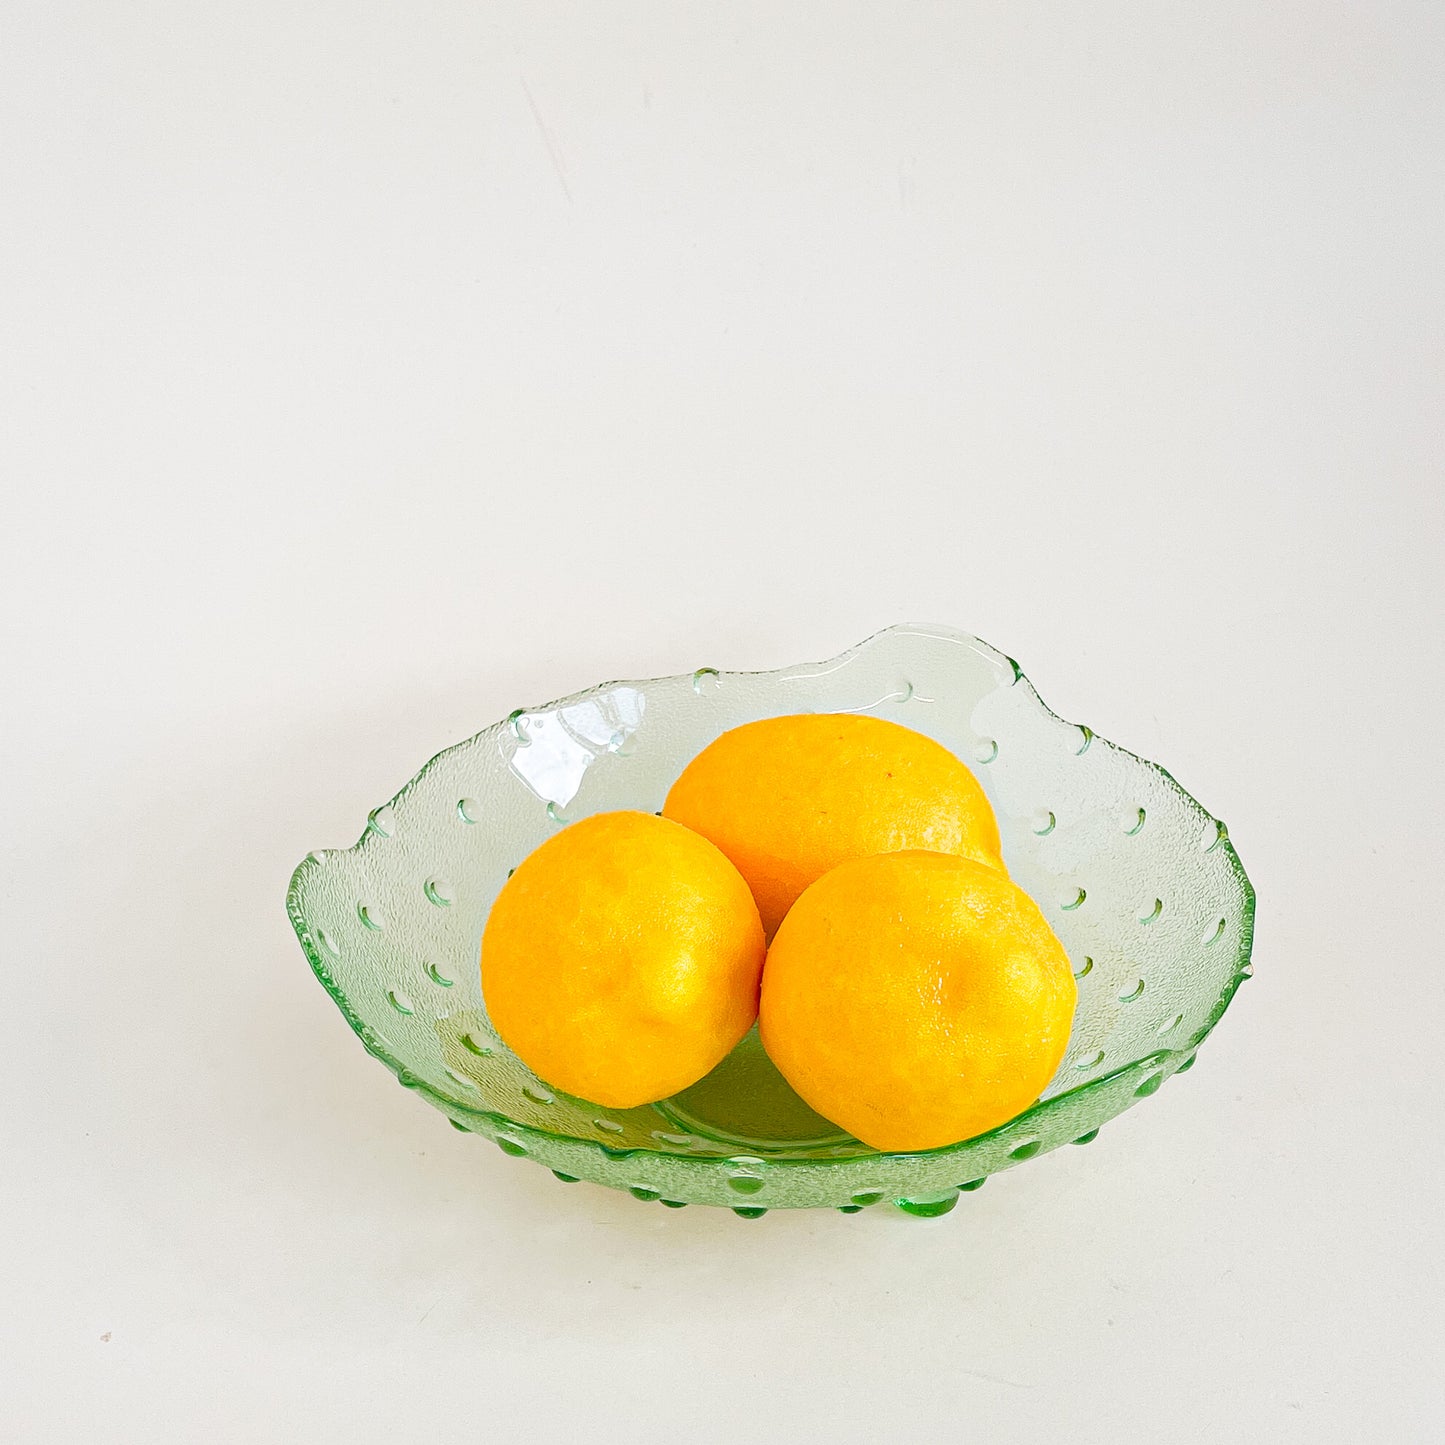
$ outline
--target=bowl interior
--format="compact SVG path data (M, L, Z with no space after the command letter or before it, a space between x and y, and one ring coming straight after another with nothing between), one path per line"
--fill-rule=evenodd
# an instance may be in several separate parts
M463 1127L558 1169L675 1202L731 1203L767 1192L770 1204L836 1203L902 1189L923 1200L1089 1131L1188 1062L1247 972L1254 899L1225 830L1164 772L1049 712L1012 660L975 638L941 628L893 627L831 661L762 673L697 672L648 682L607 684L545 707L522 710L433 759L394 800L374 810L354 848L310 854L293 878L288 910L314 969L368 1049ZM526 1069L491 1030L482 1002L477 953L485 917L512 867L561 826L593 812L624 808L656 811L683 765L724 730L767 715L845 710L887 717L935 738L973 766L996 808L1009 872L1038 902L1072 958L1080 994L1069 1050L1039 1104L1001 1132L927 1154L882 1158L814 1113L781 1079L752 1035L707 1079L660 1105L616 1111L557 1093Z

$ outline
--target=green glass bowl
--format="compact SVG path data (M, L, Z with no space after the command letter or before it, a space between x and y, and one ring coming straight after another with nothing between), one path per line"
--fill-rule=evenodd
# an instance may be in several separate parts
M1224 828L1161 769L1052 714L1011 659L973 637L945 629L902 625L880 633L831 661L762 673L698 672L647 682L606 684L541 708L521 710L434 758L391 802L374 810L355 847L309 854L291 878L287 912L314 971L368 1051L460 1128L551 1168L562 1180L589 1179L665 1205L714 1204L753 1218L772 1208L829 1207L852 1211L886 1200L923 1217L944 1213L991 1174L1065 1144L1089 1142L1101 1126L1188 1066L1249 972L1255 897ZM765 716L818 711L864 712L892 719L938 740L974 767L996 809L1010 875L1036 899L1072 958L1080 995L1068 1052L1041 1100L1005 1126L953 1146L919 1153L881 1154L840 1131L797 1098L750 1035L709 1077L673 1098L644 1108L613 1110L553 1091L518 1060L491 1029L482 1003L478 959L484 918L510 871L553 832L585 814L616 809L658 810L683 765L723 731Z

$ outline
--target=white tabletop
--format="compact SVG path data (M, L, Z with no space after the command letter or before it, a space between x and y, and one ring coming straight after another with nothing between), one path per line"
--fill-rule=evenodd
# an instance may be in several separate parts
M1445 24L1438 4L988 5L16 4L0 41L0 440L5 775L0 1153L0 1439L21 1442L779 1441L1425 1440L1436 1433L1442 1314L1442 659ZM1259 892L1256 973L1189 1074L1079 1148L1007 1172L945 1217L662 1209L548 1173L454 1130L366 1056L306 967L281 905L290 869L311 847L342 846L430 754L511 710L609 678L820 658L900 619L962 626L1018 657L1054 708L1166 766L1227 824Z

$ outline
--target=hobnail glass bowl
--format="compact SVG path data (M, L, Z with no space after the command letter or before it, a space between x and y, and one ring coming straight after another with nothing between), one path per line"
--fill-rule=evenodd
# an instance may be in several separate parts
M851 1212L885 1200L919 1216L942 1214L990 1175L1061 1145L1090 1141L1102 1125L1187 1067L1248 973L1255 897L1224 828L1161 769L1052 714L1012 660L974 637L938 627L900 626L882 632L830 661L762 673L698 672L646 682L613 683L509 717L435 757L391 802L375 809L355 847L309 854L291 878L287 911L313 969L369 1052L460 1128L551 1168L562 1180L588 1179L664 1205L709 1204L754 1217L774 1208L833 1207ZM703 1082L660 1104L618 1111L554 1092L514 1057L489 1026L479 985L479 943L488 908L514 866L557 829L589 813L623 808L656 811L685 763L723 731L760 717L812 711L860 711L892 719L937 739L974 767L997 811L1009 873L1037 901L1072 958L1080 995L1067 1054L1041 1099L1013 1121L985 1135L929 1152L881 1154L814 1114L781 1079L752 1034Z

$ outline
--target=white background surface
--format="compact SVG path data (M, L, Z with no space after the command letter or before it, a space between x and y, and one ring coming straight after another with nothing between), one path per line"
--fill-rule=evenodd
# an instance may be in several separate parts
M1436 1437L1441 1306L1441 561L1445 368L1445 24L1438 4L982 5L11 4L0 19L0 460L3 512L3 1038L0 1065L0 1439L44 1442L556 1440L1423 1440ZM549 1175L454 1131L366 1057L306 968L281 906L289 870L310 847L342 846L431 753L511 710L611 677L816 659L896 619L961 625L1018 657L1053 707L1167 766L1228 824L1260 894L1256 974L1193 1070L1099 1138L1000 1177L945 1218L664 1211Z

